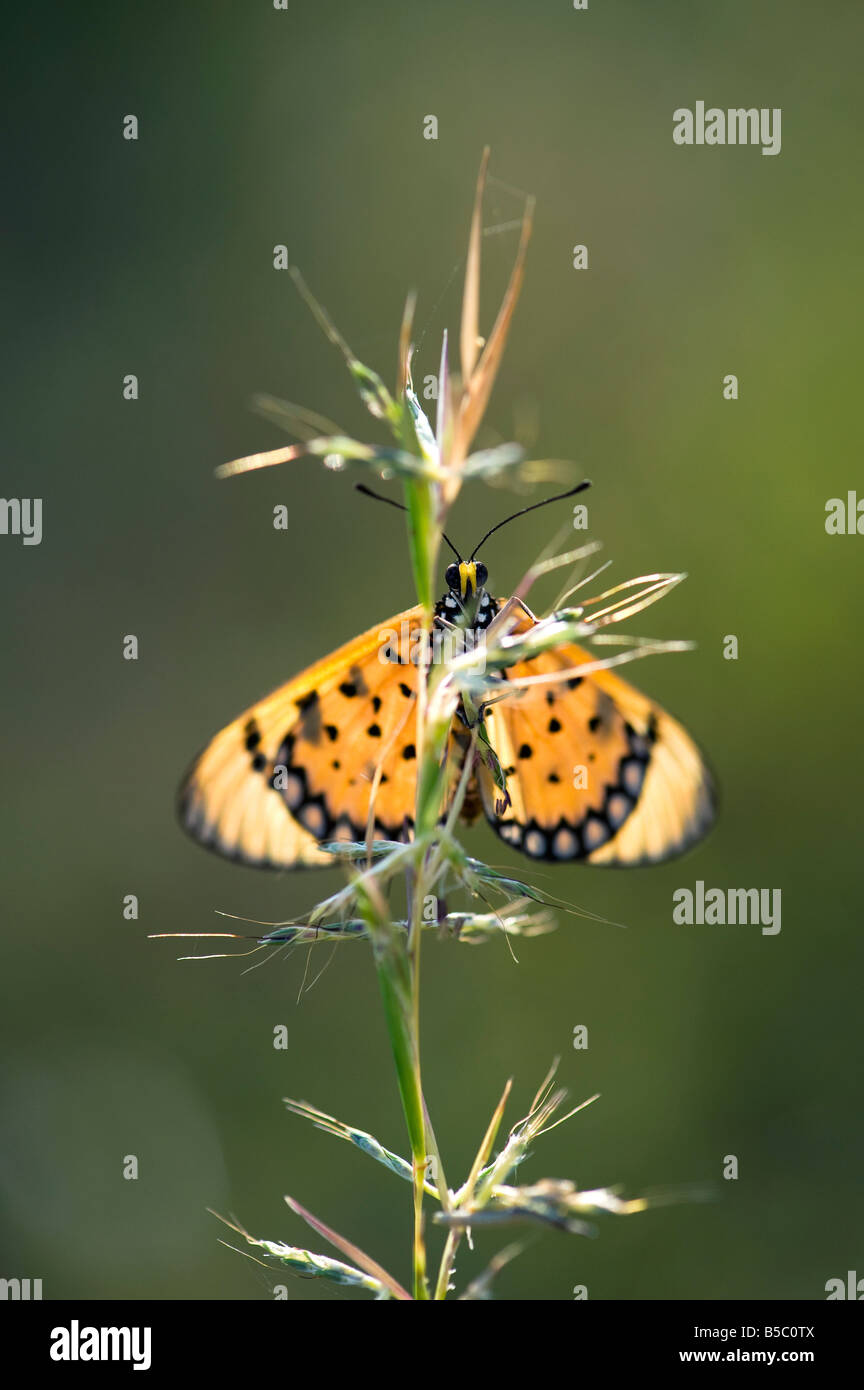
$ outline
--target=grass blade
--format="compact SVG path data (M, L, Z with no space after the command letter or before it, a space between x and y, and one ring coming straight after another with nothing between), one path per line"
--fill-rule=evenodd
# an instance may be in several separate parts
M463 384L468 383L473 373L479 349L479 316L480 270L482 227L482 206L490 151L488 145L483 152L477 181L467 257L461 323L460 347Z
M395 1298L401 1301L411 1301L411 1295L381 1266L358 1247L328 1227L294 1199L286 1195L285 1200L289 1207L326 1240L348 1257L362 1270L385 1286Z

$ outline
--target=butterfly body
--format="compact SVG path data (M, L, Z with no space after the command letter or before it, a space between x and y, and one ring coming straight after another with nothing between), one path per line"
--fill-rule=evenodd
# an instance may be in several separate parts
M256 866L276 868L333 865L321 842L406 839L412 835L417 766L416 706L421 667L428 641L419 607L410 609L355 639L242 714L210 743L186 775L178 803L182 824L196 840L224 855ZM628 865L659 861L682 851L705 832L713 817L711 781L698 750L684 729L655 703L606 670L580 676L577 669L595 658L569 643L511 667L501 677L512 683L535 675L544 679L473 710L461 703L453 722L447 755L454 787L468 755L474 757L473 726L480 721L487 757L475 757L461 814L469 822L483 813L504 842L537 860ZM447 590L435 607L432 645L449 638L457 651L480 643L505 602L487 592L485 565L461 560L446 571ZM527 632L536 619L514 599L512 632Z

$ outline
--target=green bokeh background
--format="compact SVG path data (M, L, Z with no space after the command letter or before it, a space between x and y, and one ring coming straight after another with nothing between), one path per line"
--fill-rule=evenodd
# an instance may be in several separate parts
M364 945L344 946L300 1002L305 956L185 964L147 932L213 929L214 909L284 920L338 886L339 875L264 876L201 853L174 824L174 785L197 747L243 707L352 635L413 601L404 534L395 515L354 498L349 480L311 461L228 483L213 480L217 462L285 440L247 407L259 389L305 403L374 438L342 367L271 256L284 243L359 355L391 379L404 292L419 291L417 376L436 371L441 329L456 327L470 202L481 146L492 144L492 174L539 200L525 289L482 443L519 434L593 479L591 526L620 578L654 569L686 569L690 579L632 629L697 641L694 653L642 663L634 679L682 718L704 745L722 784L722 817L709 841L681 863L623 874L548 868L537 881L613 925L562 915L558 933L508 949L429 942L424 955L423 1037L428 1098L452 1181L465 1170L506 1077L515 1076L514 1120L556 1054L575 1101L600 1090L603 1099L544 1140L523 1176L574 1176L584 1187L619 1182L628 1190L713 1180L718 1199L605 1222L596 1242L530 1231L525 1255L499 1277L502 1297L561 1300L585 1283L591 1298L822 1298L826 1279L864 1268L861 1215L860 658L862 539L824 534L824 502L862 484L859 436L860 94L861 7L850 3L592 3L395 3L137 5L126 3L17 13L8 99L17 144L8 171L3 495L44 498L42 546L3 537L4 847L2 1275L43 1278L45 1297L267 1298L279 1277L225 1249L208 1207L236 1213L255 1234L316 1245L281 1199L287 1191L406 1279L411 1192L383 1169L283 1112L281 1096L301 1097L406 1148L375 979ZM783 152L674 146L671 111L696 102L783 108ZM695 884L783 889L783 928L673 926L672 892ZM543 512L491 543L485 556L496 591L507 592L555 527ZM474 485L464 491L451 530L467 542L520 502ZM485 324L504 282L516 239L509 231L485 238ZM482 1234L457 1264L460 1281L479 1271L508 1235ZM493 183L486 225L518 218L520 196ZM350 1293L295 1280L291 1299L351 1299ZM472 850L501 862L502 848L484 827L466 836ZM122 635L140 636L139 662L121 660ZM590 270L571 269L573 244L589 245ZM125 893L140 896L140 921L122 920ZM141 120L137 144L120 138L127 112ZM739 1181L721 1181L725 1154L739 1156ZM740 400L722 400L725 373L739 375ZM140 400L121 399L127 372L140 376ZM139 1156L140 1180L122 1180L125 1154ZM289 507L288 533L271 528L276 503ZM727 633L739 636L740 660L721 658ZM439 140L421 138L425 115L438 115ZM578 1023L589 1026L589 1050L570 1045ZM277 1024L288 1026L288 1051L271 1046Z

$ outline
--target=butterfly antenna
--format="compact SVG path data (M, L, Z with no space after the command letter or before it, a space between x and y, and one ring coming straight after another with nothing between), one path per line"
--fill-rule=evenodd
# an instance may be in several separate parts
M359 483L355 485L355 490L366 496L392 506L401 511L405 512L409 509L403 504L391 498L375 492L363 484ZM461 563L462 557L447 535L442 533L445 541L456 556Z
M552 496L534 504L528 506L520 510L498 523L489 530L474 549L470 558L473 559L479 549L491 535L513 520L530 512L554 502L574 496L591 486L590 480L584 480L568 491Z

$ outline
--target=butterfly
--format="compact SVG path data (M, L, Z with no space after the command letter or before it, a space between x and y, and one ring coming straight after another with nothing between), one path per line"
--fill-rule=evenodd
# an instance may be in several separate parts
M417 771L417 697L422 668L416 659L425 637L419 605L373 627L246 710L215 737L194 762L182 784L178 802L181 824L200 844L244 864L273 869L333 865L333 856L320 846L328 841L404 840L412 834ZM507 667L508 683L530 675L550 678L485 704L478 715L491 758L474 757L460 816L469 823L483 815L503 842L536 860L622 866L657 863L682 852L705 834L715 816L712 780L699 749L683 727L652 700L606 669L579 676L577 667L596 661L588 651L570 643ZM506 602L487 591L488 569L479 559L464 560L459 557L444 573L447 588L435 608L434 629L477 643ZM461 702L451 730L447 755L454 787L474 744ZM511 600L512 634L528 632L537 620L523 603Z

